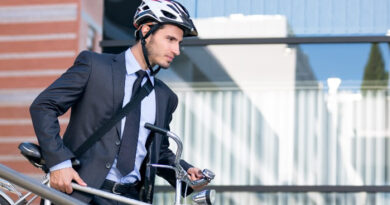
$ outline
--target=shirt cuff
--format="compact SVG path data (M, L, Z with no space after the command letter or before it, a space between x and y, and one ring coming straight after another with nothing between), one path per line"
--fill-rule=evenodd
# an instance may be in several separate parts
M71 160L68 160L64 161L58 164L53 166L53 167L50 168L50 172L61 169L66 168L72 167L72 165Z

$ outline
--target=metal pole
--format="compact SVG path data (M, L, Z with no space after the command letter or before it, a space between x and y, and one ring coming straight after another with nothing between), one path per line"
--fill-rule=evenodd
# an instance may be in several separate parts
M10 182L19 186L36 194L51 201L56 204L67 205L87 205L87 204L67 195L54 189L48 187L22 174L1 164L0 165L0 178L2 178Z
M147 203L125 197L118 195L113 194L108 192L93 188L89 187L80 186L80 185L73 183L72 184L73 189L87 193L110 199L120 202L128 204L137 205L151 205Z
M302 37L294 37L272 38L246 38L212 39L201 39L193 37L192 38L188 38L183 41L182 46L196 46L219 45L226 45L249 44L311 44L334 43L390 43L390 35L385 36L336 36ZM104 40L99 43L101 47L128 47L135 44L135 40Z
M177 179L176 180L176 186L175 201L175 205L180 205L181 195L181 184L182 186L181 180Z

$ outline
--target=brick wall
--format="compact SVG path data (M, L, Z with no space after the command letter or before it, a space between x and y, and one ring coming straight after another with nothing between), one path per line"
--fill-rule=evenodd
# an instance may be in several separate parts
M89 48L96 51L100 51L98 44L101 38L101 33L103 4L103 0L1 0L0 5L0 163L35 178L42 176L41 171L29 164L19 153L17 147L21 141L36 142L28 109L34 98L68 68L72 65L74 59L80 51ZM67 114L60 118L61 132L65 129L69 116ZM88 47L88 37L94 37L90 40L94 45Z

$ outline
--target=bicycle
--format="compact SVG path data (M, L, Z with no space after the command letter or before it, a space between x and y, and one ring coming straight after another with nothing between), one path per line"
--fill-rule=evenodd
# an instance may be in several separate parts
M203 185L210 182L216 176L213 172L207 169L203 169L203 178L195 181L190 180L186 171L181 167L180 162L183 147L181 139L174 133L164 129L160 128L146 122L145 128L161 134L174 140L177 145L175 164L174 166L155 164L148 164L148 166L171 169L175 171L176 180L175 201L174 205L182 205L181 189L182 183L180 182L184 182L188 185L197 186ZM38 198L38 195L33 196L31 199L27 200L28 197L34 193L29 192L24 195L20 192L8 181L0 178L0 188L2 188L13 194L17 195L18 199L14 202L6 193L0 190L0 205L28 205ZM27 142L23 142L18 147L24 157L26 157L29 162L36 167L42 169L45 173L49 173L41 154L41 150L39 146L35 144ZM147 203L125 197L89 187L84 187L72 182L73 189L87 193L129 204L146 205ZM197 204L213 204L215 200L215 190L205 190L193 195L192 201ZM46 174L41 182L41 183L49 187L49 174ZM74 167L80 166L80 162L76 159L71 161ZM45 205L51 204L51 202L45 199Z

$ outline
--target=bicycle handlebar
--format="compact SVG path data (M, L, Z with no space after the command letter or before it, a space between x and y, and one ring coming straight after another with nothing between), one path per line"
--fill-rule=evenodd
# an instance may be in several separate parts
M179 163L180 161L182 151L183 147L181 139L175 134L174 133L162 128L156 126L149 123L145 123L144 127L150 130L163 135L173 139L176 143L177 145L176 157L175 162L175 167L169 166L168 165L150 164L150 166L162 168L167 168L175 170L176 174L177 181L176 194L176 202L180 201L181 184L180 181L183 181L194 186L199 186L204 185L208 183L213 179L214 179L215 175L212 171L206 169L202 170L203 178L198 180L193 181L188 178L186 173Z
M167 130L153 125L149 123L145 123L144 127L150 130L171 138L176 142L177 146L176 157L175 162L175 166L178 167L181 165L179 163L180 161L183 148L182 142L180 138L175 134L174 133Z
M145 125L145 129L146 128L152 131L159 133L163 135L167 135L167 134L169 131L165 129L155 126L149 123L145 123L144 127Z

